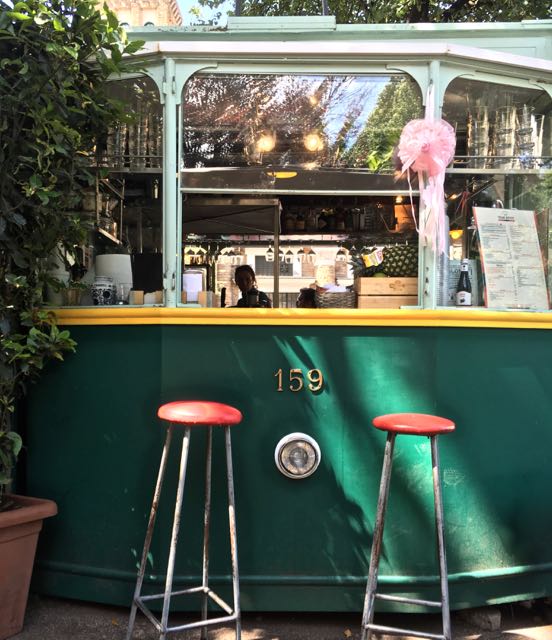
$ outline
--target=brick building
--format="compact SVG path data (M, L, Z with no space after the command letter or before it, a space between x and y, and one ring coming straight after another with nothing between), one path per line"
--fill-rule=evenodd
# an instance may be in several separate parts
M182 25L182 15L178 5L177 0L105 0L107 5L117 16L121 23L131 26L157 26Z

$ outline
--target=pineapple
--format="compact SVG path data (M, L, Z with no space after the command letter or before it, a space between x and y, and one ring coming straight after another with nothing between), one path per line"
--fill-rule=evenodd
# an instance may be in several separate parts
M383 252L384 258L381 266L384 273L390 277L416 277L418 274L418 245L395 245L383 248Z
M374 276L376 273L383 272L383 263L376 266L366 266L363 255L371 253L377 249L377 247L373 247L362 253L355 254L351 253L351 259L350 263L355 278Z
M377 247L366 249L361 253L351 253L351 258L350 263L355 277L371 277L377 274L382 274L389 277L416 277L418 274L418 245L405 245L388 246L383 248L383 262L376 266L366 266L364 256L376 251Z

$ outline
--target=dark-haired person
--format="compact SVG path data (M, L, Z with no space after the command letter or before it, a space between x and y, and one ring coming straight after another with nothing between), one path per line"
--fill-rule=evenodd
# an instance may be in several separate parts
M258 290L257 287L255 272L250 265L241 265L236 268L234 275L234 279L242 294L236 306L239 307L258 307L271 308L271 302L266 293Z
M296 303L297 308L316 308L315 291L313 288L306 287L308 288L301 288Z

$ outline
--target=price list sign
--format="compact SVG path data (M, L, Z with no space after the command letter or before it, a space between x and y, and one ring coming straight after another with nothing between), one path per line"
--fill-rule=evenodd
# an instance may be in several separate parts
M538 238L534 212L527 210L515 210L475 207L473 211L479 235L482 263L486 287L486 307L499 309L542 310L549 309L549 301L542 258Z

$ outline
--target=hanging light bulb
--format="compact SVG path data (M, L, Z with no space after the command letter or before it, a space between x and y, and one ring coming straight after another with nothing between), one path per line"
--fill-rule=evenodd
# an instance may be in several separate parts
M321 136L318 132L314 131L306 134L303 138L303 142L304 146L309 152L313 152L320 151L324 148L324 142Z
M289 264L293 263L295 257L293 251L292 253L291 249L287 249L289 250L285 253L285 262Z
M306 253L304 249L302 248L297 252L297 256L300 262L302 263L306 262Z
M193 262L192 258L195 252L191 246L187 246L184 252L184 264L187 265L193 264Z
M280 262L284 262L285 259L285 255L282 249L279 249L279 260Z
M256 150L260 153L267 153L271 152L274 148L276 144L276 137L274 133L269 131L264 130L258 133L255 144Z
M265 254L265 258L267 262L274 262L274 252L272 246L269 246Z
M225 261L229 264L233 264L234 263L235 253L233 249L231 247L226 253L225 255L226 259Z
M307 262L310 264L315 264L316 262L316 255L315 251L311 248L310 248L307 255Z

